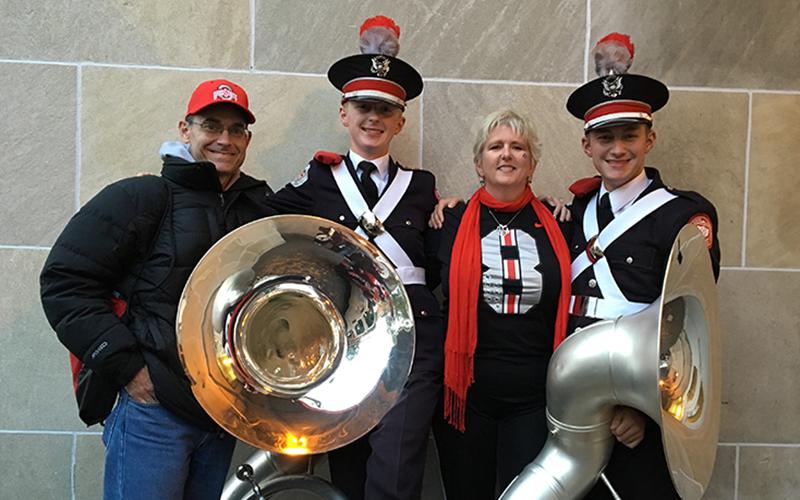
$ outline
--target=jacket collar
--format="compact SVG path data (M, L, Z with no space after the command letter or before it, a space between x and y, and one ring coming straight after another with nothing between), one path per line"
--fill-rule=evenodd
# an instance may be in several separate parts
M214 163L205 161L197 162L191 162L179 157L165 155L163 161L161 175L165 178L189 189L222 192ZM257 186L266 185L265 181L257 180L242 172L238 180L226 192L250 189Z
M639 174L624 185L617 188L609 192L603 183L600 187L599 197L609 193L609 199L612 211L615 215L622 211L626 208L641 195L648 186L651 181L647 176L643 169Z

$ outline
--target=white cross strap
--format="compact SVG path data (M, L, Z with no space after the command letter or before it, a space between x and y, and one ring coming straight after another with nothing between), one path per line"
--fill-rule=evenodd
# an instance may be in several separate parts
M572 315L603 319L615 319L620 316L633 314L646 308L651 304L626 301L628 300L621 301L596 297L578 296L571 296L569 311Z
M587 268L592 267L598 287L602 294L603 298L585 297L581 302L582 314L591 317L605 319L612 319L622 315L631 314L645 308L648 304L629 301L619 287L614 277L607 259L603 255L608 246L647 216L677 197L663 188L659 188L639 199L618 215L598 234L597 207L598 192L590 200L584 214L583 230L588 247L576 257L571 266L572 282ZM575 308L575 297L572 298L571 310Z
M617 216L598 234L597 210L596 212L598 192L594 195L587 205L583 220L583 227L585 239L596 250L598 254L602 254L609 245L648 215L677 197L663 188L659 188L641 198ZM594 263L586 250L572 261L571 272L573 281L587 268L605 259L600 258Z
M377 235L373 237L373 241L395 266L399 276L404 284L426 284L424 268L416 267L401 246L388 231L384 230ZM365 213L370 211L369 207L348 170L343 160L338 165L331 167L334 179L348 207L358 221ZM410 184L413 173L399 168L394 178L381 196L371 212L381 221L386 220L391 214L408 188ZM368 238L367 234L360 225L355 231L361 236Z

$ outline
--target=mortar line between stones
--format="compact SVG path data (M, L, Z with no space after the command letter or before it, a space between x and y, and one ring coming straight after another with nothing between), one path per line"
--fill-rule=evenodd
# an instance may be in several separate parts
M508 80L473 79L442 77L426 77L425 81L430 82L455 83L485 85L506 85L521 86L544 87L559 87L573 90L581 84L576 82L556 82ZM701 92L724 93L767 93L783 95L800 95L800 91L784 90L775 90L767 91L759 89L736 88L720 87L708 87L686 86L674 85L676 86L669 86L670 91Z
M0 245L0 250L22 250L45 251L50 251L51 247L38 246L22 245Z
M250 0L250 51L249 64L251 72L255 69L255 36L256 24L255 20L256 10L256 0Z
M8 429L0 429L0 434L13 435L41 435L80 436L101 436L103 431L68 431L46 430L30 430Z
M44 60L38 60L16 59L10 59L0 58L0 63L21 64L38 64L45 65L64 66L76 67L79 63L75 62L48 61Z
M74 188L74 211L77 212L80 207L80 191L81 169L82 143L81 145L81 123L82 101L82 66L78 64L76 72L76 115L75 150L75 165Z
M766 448L800 448L800 443L754 443L749 442L745 443L731 443L740 448L753 448L757 447Z
M589 58L591 42L591 0L586 0L586 8L585 31L585 40L583 68L583 81L587 82L589 78Z
M165 70L183 72L206 72L242 74L309 77L326 78L326 74L322 73L283 71L279 70L266 70L202 67L186 67L155 65L102 63L86 61L78 62L62 62L56 61L0 59L0 63L38 64L49 65L90 67L155 70ZM452 83L479 84L497 84L548 87L564 87L572 89L586 82L557 82L478 79L439 77L426 77L425 81ZM670 90L677 91L770 94L781 95L800 95L800 90L722 87L708 86L687 86L676 85L669 86Z
M580 83L572 82L539 82L516 80L501 80L479 79L451 78L452 77L426 77L425 82L449 83L487 85L502 85L519 86L542 87L557 87L573 89L580 85Z
M741 267L726 266L722 266L720 270L729 271L744 271L767 272L778 272L791 273L800 272L800 269L796 268L778 268L756 267L749 267L745 266Z
M429 169L427 166L423 165L424 149L424 110L425 96L424 91L420 98L419 113L420 116L419 121L419 140L418 157L417 168L423 169Z
M72 438L71 462L70 471L71 471L70 476L71 500L76 500L75 481L76 470L77 460L76 454L77 446L77 435L73 433Z
M275 70L238 69L234 68L193 67L184 67L152 65L115 64L109 63L105 63L83 62L83 66L120 69L131 69L186 72L192 73L207 72L235 74L249 74L262 75L285 76L311 77L316 78L327 78L326 73L298 72Z
M747 134L745 150L745 160L743 208L742 233L741 267L746 265L747 249L747 229L749 206L748 207L749 193L749 183L752 125L753 96L752 92L748 92Z
M735 450L735 457L734 480L734 500L738 500L739 479L740 475L739 476L740 458L740 448L738 445Z

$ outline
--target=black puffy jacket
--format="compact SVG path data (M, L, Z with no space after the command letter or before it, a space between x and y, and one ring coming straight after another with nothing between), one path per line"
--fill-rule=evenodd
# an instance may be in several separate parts
M180 294L191 272L204 253L220 238L237 227L273 213L262 201L272 192L266 183L243 174L228 190L222 191L213 164L206 162L192 163L168 156L163 165L161 177L149 176L124 179L104 188L74 215L55 243L46 261L40 277L42 303L47 317L62 343L89 367L123 387L146 363L158 398L163 407L210 431L216 427L194 398L177 355L175 321ZM109 299L117 291L130 303L126 314L121 321L112 312Z

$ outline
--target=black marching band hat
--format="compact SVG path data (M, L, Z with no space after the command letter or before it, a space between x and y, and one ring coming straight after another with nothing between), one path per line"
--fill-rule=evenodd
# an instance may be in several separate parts
M574 91L568 99L566 107L571 114L584 121L584 131L588 132L592 130L630 123L643 123L652 124L652 114L664 106L669 98L669 92L666 86L657 80L646 76L626 73L633 60L634 48L629 36L615 32L604 37L598 42L593 50L596 71L599 77L583 85Z
M398 58L400 29L392 19L384 16L376 16L366 20L359 29L359 46L361 54L346 57L333 64L328 71L328 80L342 92L342 102L350 100L375 100L387 102L404 109L407 101L414 99L422 92L423 84L422 77L411 65Z

